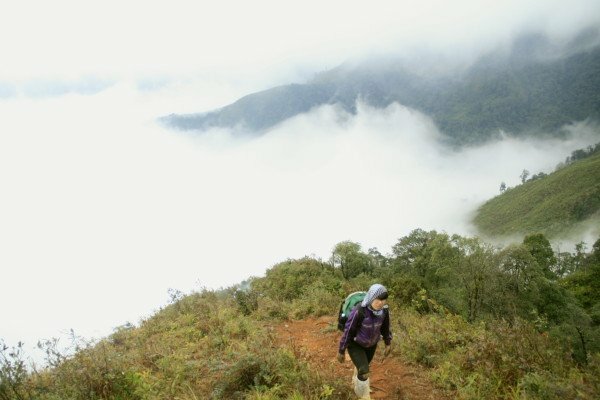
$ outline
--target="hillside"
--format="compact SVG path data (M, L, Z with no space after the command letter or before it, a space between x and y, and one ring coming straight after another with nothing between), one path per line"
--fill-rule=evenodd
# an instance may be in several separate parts
M0 341L0 400L176 400L220 399L275 400L346 400L354 398L350 384L352 367L348 361L340 365L335 359L340 334L335 325L340 299L377 281L388 287L393 351L384 361L380 349L372 363L374 399L442 399L446 398L506 400L531 399L558 400L568 399L597 400L600 389L600 239L593 244L591 252L562 253L560 266L548 241L541 234L525 238L523 243L500 249L473 238L417 229L399 240L387 257L370 248L365 254L358 243L342 242L336 245L330 263L309 257L284 261L268 269L264 277L252 278L242 287L185 294L173 291L171 304L135 325L129 324L116 328L113 334L94 343L74 337L70 353L61 353L55 340L39 344L47 357L47 368L28 368L21 344L12 349Z
M350 113L356 113L356 101L360 99L375 107L385 107L394 102L416 109L431 117L449 140L455 143L471 143L483 141L503 131L513 135L536 134L557 134L559 129L566 124L588 118L596 119L600 118L600 47L588 47L572 44L570 51L551 54L549 40L534 35L517 40L508 54L498 51L485 55L466 70L433 71L416 68L406 59L387 59L356 64L346 64L318 75L308 83L286 85L251 94L220 109L201 113L181 115L174 114L161 118L166 124L177 129L202 131L214 127L232 128L238 134L259 134L288 118L324 104L337 104Z
M541 232L550 237L554 237L567 232L578 224L591 219L599 221L596 226L600 226L600 151L593 155L566 166L544 177L528 181L489 200L479 208L473 222L482 234L492 236L522 234Z

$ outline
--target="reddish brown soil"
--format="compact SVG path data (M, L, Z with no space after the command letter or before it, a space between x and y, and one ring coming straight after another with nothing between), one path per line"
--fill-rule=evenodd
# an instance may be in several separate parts
M296 354L321 372L324 376L346 377L350 387L354 367L347 354L345 363L341 364L336 360L337 351L341 333L332 327L335 321L332 317L321 317L295 321L289 321L273 327L275 331L278 344L284 346L289 346ZM387 359L383 359L383 346L379 346L377 353L371 364L371 399L388 399L419 400L430 399L441 400L450 398L441 391L435 388L426 376L425 371L416 366L410 365L402 361L401 356L395 348Z

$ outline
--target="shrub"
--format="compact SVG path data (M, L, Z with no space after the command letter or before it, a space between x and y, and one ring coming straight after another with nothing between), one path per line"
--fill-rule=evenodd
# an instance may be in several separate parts
M306 288L319 281L326 281L333 278L334 272L333 268L329 265L317 260L308 257L298 260L290 260L277 264L267 271L264 278L258 278L252 281L251 285L254 290L263 295L278 301L291 301L300 297L305 293Z

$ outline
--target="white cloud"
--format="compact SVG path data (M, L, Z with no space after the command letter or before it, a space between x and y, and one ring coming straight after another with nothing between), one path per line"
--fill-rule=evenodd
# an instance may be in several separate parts
M166 301L169 286L187 291L200 286L217 287L237 283L285 259L314 254L326 259L335 243L348 239L360 242L366 248L377 246L384 254L397 239L417 227L460 233L469 233L468 214L480 202L496 194L501 180L513 185L522 169L548 172L572 150L594 141L588 137L542 144L512 139L459 153L448 152L437 143L438 132L427 117L396 104L380 111L360 104L356 117L328 105L283 123L265 135L253 140L233 137L224 130L199 136L187 136L158 127L153 119L161 110L180 101L177 97L165 97L169 92L140 92L130 85L118 85L91 96L72 94L57 98L4 100L0 104L4 116L0 121L0 177L4 193L0 200L2 287L0 292L3 320L0 336L15 342L20 338L32 343L39 337L54 336L71 328L86 337L104 335L116 326L148 313Z
M132 322L167 301L166 288L216 287L236 283L284 259L313 253L326 259L334 244L347 238L387 252L397 238L418 227L468 234L470 228L465 219L476 204L497 193L500 181L515 184L522 169L548 172L572 150L594 141L588 136L546 144L508 139L482 148L453 153L436 144L438 133L429 118L396 104L382 111L361 105L355 117L332 107L322 107L286 122L256 140L239 139L222 130L199 137L183 136L155 125L154 118L173 112L193 112L217 107L270 83L301 77L367 51L376 53L428 43L432 50L455 43L474 48L508 37L524 24L541 26L562 34L597 17L596 2L488 2L379 2L375 5L362 2L195 2L113 2L85 3L63 0L49 3L13 2L0 17L0 47L4 50L0 79L18 94L0 97L0 178L3 194L0 200L0 262L2 279L0 336L14 343L20 338L29 343L71 328L86 336L103 335L128 320ZM22 90L36 80L86 83L85 76L116 83L88 96L72 85L57 97L29 96Z
M229 0L217 2L177 0L169 2L135 1L124 2L109 0L95 3L66 0L59 0L47 3L31 1L13 2L6 6L0 18L0 47L4 50L0 80L29 79L36 77L79 79L82 75L126 77L163 74L173 75L209 73L216 77L226 77L274 83L303 78L315 71L331 68L350 58L370 53L391 53L416 48L444 51L454 57L504 41L525 29L541 29L556 37L572 34L582 27L599 24L600 8L596 0L577 0L566 3L556 0L516 1L484 1L467 0L450 2L442 0L416 1L383 0L373 4L362 1L337 0L324 2L313 0L298 2L263 0L248 2Z

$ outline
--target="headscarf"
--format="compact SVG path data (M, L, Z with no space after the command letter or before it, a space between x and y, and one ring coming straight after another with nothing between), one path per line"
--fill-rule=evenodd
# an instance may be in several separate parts
M369 289L366 295L361 304L361 306L366 307L371 305L372 301L376 299L383 294L387 293L387 289L383 285L379 284L373 284ZM381 315L379 314L383 312L383 308L382 310L372 310L377 315Z

